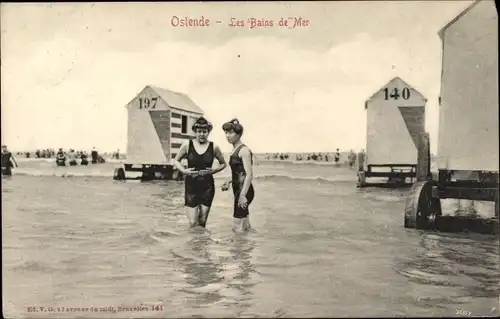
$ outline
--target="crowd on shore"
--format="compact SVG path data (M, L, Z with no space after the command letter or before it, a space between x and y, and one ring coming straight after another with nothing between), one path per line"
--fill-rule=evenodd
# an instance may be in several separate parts
M22 156L26 158L43 159L55 158L57 166L75 166L79 164L85 166L90 163L95 164L106 163L105 158L118 159L124 159L125 155L120 153L119 148L116 152L99 154L95 147L91 151L70 149L66 151L61 148L57 151L53 148L39 149L33 152L28 151L24 152L17 152L17 156ZM300 153L266 153L259 156L262 159L274 161L317 162L328 162L338 164L343 163L353 167L356 161L357 155L352 149L348 152L340 152L338 148L334 153L324 152ZM347 159L343 161L340 160L347 153ZM363 149L360 154L365 154Z
M16 152L17 156L29 159L48 159L55 158L56 166L75 166L80 165L85 166L89 164L99 164L107 162L104 157L115 159L121 159L119 148L116 152L100 154L95 147L91 151L83 150L76 150L72 148L65 150L60 147L57 151L52 148L42 149L38 149L35 151Z
M38 149L34 151L17 152L16 155L21 156L27 158L34 158L38 159L47 158L53 158L58 156L56 155L61 153L60 152L67 155L68 154L74 155L78 158L84 157L88 157L89 152L85 150L76 150L71 148L66 151L61 148L57 151L51 147L46 149ZM90 152L91 153L96 152L98 158L100 157L104 158L105 157L109 157L113 159L119 159L124 155L121 155L119 148L116 152L108 153L104 152L101 156L94 147Z
M337 149L336 152L330 153L325 152L309 153L300 153L292 155L288 153L266 153L263 157L267 160L290 161L302 161L325 162L333 162L339 165L341 158L341 153L339 149ZM350 150L347 155L347 161L344 161L352 167L355 164L357 155L353 150ZM360 153L364 153L363 149Z
M22 152L16 152L16 156L23 157L29 159L46 159L55 158L56 166L76 166L79 164L86 167L89 163L94 164L98 164L105 163L106 161L103 156L99 154L95 147L90 151L90 157L88 151L82 150L76 150L71 148L66 151L61 148L60 147L56 153L55 149L50 148L44 149L38 149L33 152L28 151ZM2 169L2 175L12 175L12 167L19 167L12 152L9 151L6 145L2 145L1 157L2 161L1 167ZM104 153L104 155L111 155L111 159L120 159L120 153L119 149L117 151L112 153L113 154Z

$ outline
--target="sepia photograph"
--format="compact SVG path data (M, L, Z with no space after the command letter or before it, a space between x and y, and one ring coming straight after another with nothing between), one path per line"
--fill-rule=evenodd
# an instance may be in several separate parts
M498 5L494 0L360 1L153 2L5 2L0 5L1 115L2 314L4 318L261 318L500 317Z

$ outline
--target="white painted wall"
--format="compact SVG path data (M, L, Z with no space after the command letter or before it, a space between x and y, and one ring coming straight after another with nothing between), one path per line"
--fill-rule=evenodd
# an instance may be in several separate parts
M366 148L367 160L367 164L375 165L386 164L417 164L417 149L413 141L398 107L418 106L425 107L426 101L424 97L417 91L398 78L395 78L374 95L367 103L367 144ZM404 100L401 96L396 100L390 99L385 101L385 94L384 89L388 88L390 93L396 87L400 94L405 87L408 87L410 91L410 96L408 100Z
M467 170L485 170L498 171L499 167L498 76L498 17L493 1L485 0L478 4L447 29L444 34L440 116L439 123L438 152L437 156L439 169Z
M171 159L167 159L164 153L158 136L155 130L153 123L149 114L149 109L139 109L139 98L143 98L147 97L152 98L158 98L155 108L157 110L168 110L169 108L152 89L146 87L137 97L128 104L128 117L127 140L127 164L169 164Z

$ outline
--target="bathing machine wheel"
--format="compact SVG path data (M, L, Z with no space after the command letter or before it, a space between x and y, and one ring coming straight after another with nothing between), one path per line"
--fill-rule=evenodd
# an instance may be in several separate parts
M115 180L125 180L125 172L124 168L120 167L119 168L115 168L113 176L114 181Z
M404 224L405 228L426 229L432 228L433 225L437 216L440 216L442 212L441 207L440 199L433 197L433 187L434 183L431 181L421 181L416 183L411 187L410 192L406 198L404 220Z

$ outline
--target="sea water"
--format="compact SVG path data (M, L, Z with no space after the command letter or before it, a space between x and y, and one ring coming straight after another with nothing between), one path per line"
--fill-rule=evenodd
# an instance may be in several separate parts
M255 167L256 197L250 208L253 232L242 235L232 233L232 193L217 191L205 231L199 229L189 230L183 203L183 182L112 181L113 163L91 165L87 167L56 167L53 161L22 161L12 177L2 178L3 309L5 317L72 318L205 317L332 317L498 315L500 286L498 237L474 234L447 234L404 229L403 224L404 200L408 190L356 189L356 172L343 166L308 165L274 162L259 162ZM216 186L229 176L228 170L217 175ZM492 214L486 205L481 213Z

